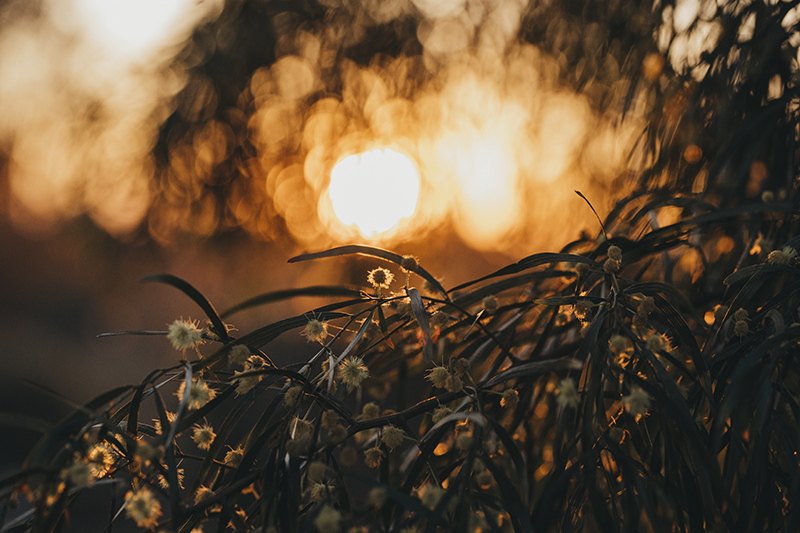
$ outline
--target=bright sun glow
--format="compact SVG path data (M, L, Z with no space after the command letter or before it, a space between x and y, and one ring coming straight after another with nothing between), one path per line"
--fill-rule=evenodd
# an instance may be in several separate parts
M344 226L355 225L365 237L375 237L394 228L405 218L409 218L414 214L417 204L420 186L420 177L415 165L409 157L390 149L376 149L365 153L349 156L341 160L332 170L329 194L335 215Z

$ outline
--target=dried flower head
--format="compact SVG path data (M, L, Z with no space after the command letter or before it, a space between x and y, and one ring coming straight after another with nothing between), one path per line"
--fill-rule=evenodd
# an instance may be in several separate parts
M632 321L632 325L637 328L648 328L648 313L638 310L635 314Z
M438 422L453 412L453 410L446 406L440 405L433 411L432 416L432 420L434 424Z
M385 455L383 451L381 451L379 447L373 447L368 449L364 452L365 460L365 464L370 468L376 468L379 466L382 459Z
M373 402L369 402L363 406L361 418L367 420L377 418L380 414L380 408L377 403Z
M216 436L212 426L206 424L195 426L192 438L195 442L198 448L202 450L208 450L213 442Z
M582 263L576 263L573 267L575 271L580 277L585 278L589 273L591 268L589 264L580 262Z
M634 387L629 395L623 397L622 400L625 410L634 416L644 415L650 406L650 397L642 388Z
M774 192L769 190L766 190L762 192L761 199L764 203L771 203L775 201L775 196Z
M417 269L418 265L418 259L411 255L407 255L402 258L401 264L401 268L408 272L413 272Z
M463 383L461 379L456 375L450 374L445 381L445 388L450 392L457 392L463 390Z
M93 444L86 454L85 461L89 464L93 478L100 478L107 474L113 466L115 460L115 456L108 444L104 442Z
M494 295L488 295L481 300L482 309L488 312L492 312L496 310L499 305L497 299Z
M338 424L330 429L330 437L331 441L335 444L339 444L347 438L347 429L343 424Z
M432 369L431 369L426 377L433 385L434 387L441 388L445 388L447 379L451 376L449 370L445 367L440 366L436 366Z
M401 446L404 439L404 432L399 428L392 426L385 426L381 431L381 441L391 449Z
M202 378L196 378L198 379L193 379L189 389L188 406L189 409L200 409L216 397L216 391L210 388ZM179 400L183 399L185 388L185 380L180 385L176 395Z
M650 313L656 309L655 301L652 296L648 296L643 299L640 303L638 307L638 311L645 313Z
M247 375L243 376L244 372L234 372L233 378L237 385L235 391L237 395L244 395L255 387L261 380L263 376L255 374L256 375Z
M615 245L610 245L607 251L607 257L621 263L623 259L622 251L619 247Z
M321 423L322 427L328 429L332 429L338 424L339 418L338 414L332 410L325 410L321 416Z
M235 468L240 465L244 455L244 451L241 445L235 448L231 448L226 454L223 463Z
M513 389L506 389L503 393L501 399L501 407L513 409L517 406L519 399L517 391Z
M229 364L236 366L243 365L247 362L250 355L250 351L248 347L244 345L239 344L234 346L231 350L229 354Z
M80 460L76 460L62 472L62 477L78 488L86 488L92 485L94 478L90 465L85 462Z
M387 269L379 267L370 271L369 271L367 279L372 286L377 289L383 288L388 289L394 278L394 275Z
M773 264L791 266L797 262L798 258L798 253L793 247L785 246L781 249L770 252L767 258L768 264Z
M609 343L613 352L617 354L624 352L628 349L629 345L629 341L627 337L618 334L611 337Z
M733 315L734 321L747 321L749 318L749 313L745 309L741 308L736 311L735 311Z
M474 442L474 438L470 434L461 432L457 435L456 440L456 446L463 451L469 450L472 446Z
M747 321L743 320L737 320L734 325L734 334L738 337L742 337L746 336L749 332L749 327Z
M591 309L592 303L588 300L580 299L576 301L574 307L573 312L576 318L582 321L586 321L591 315Z
M646 340L646 348L653 352L657 352L665 349L668 345L665 341L663 335L657 334L651 334Z
M201 502L210 498L214 495L214 491L208 487L201 485L197 490L194 495L194 500L195 506Z
M328 335L327 327L327 323L316 319L310 319L301 332L302 335L306 337L308 342L318 342L323 345Z
M339 458L340 463L344 466L349 467L353 466L356 462L358 458L358 450L354 447L350 446L346 446L342 448L340 453Z
M475 476L475 481L478 486L482 488L487 488L492 485L493 480L493 476L488 470L484 470L480 472Z
M309 481L314 482L319 482L324 480L327 471L327 467L324 463L317 461L312 461L308 466L306 472L307 477Z
M435 508L441 500L447 490L434 485L428 485L425 489L423 493L421 498L422 504L431 509Z
M388 493L384 487L373 487L370 491L368 495L368 503L375 508L381 508L386 502L388 498Z
M160 503L149 489L143 487L135 492L129 491L126 495L126 515L135 521L139 527L153 529L157 523L159 518L162 514Z
M319 503L323 501L327 498L328 494L328 488L327 484L323 483L314 483L311 488L310 493L311 498L313 502Z
M576 408L579 403L579 397L575 382L572 378L566 378L561 380L558 386L556 401L562 408L567 407Z
M470 368L470 361L464 358L459 358L454 362L453 366L453 370L456 376L460 376L464 375Z
M296 385L289 388L286 392L284 396L284 401L287 406L293 406L296 402L302 390L302 385Z
M329 505L325 505L318 513L314 523L320 533L335 533L339 532L341 528L340 524L342 519L341 513Z
M168 331L167 338L175 349L183 351L203 343L203 331L197 327L197 323L193 321L186 321L178 319L168 326Z
M348 385L352 387L356 387L369 377L369 371L367 367L363 362L361 357L352 356L345 359L338 367L338 376Z
M604 272L609 275L616 273L620 270L620 263L617 261L609 257L604 263L603 268Z
M135 455L137 456L146 463L153 461L160 460L164 453L164 449L162 445L157 447L145 442L139 442L135 450Z

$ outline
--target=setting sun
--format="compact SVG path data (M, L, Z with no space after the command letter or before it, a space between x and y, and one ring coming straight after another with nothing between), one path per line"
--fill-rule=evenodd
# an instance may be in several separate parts
M420 177L414 162L407 156L390 149L376 149L364 153L345 157L332 169L329 194L334 212L339 221L346 226L356 226L365 237L375 237L396 227L403 219L411 217L416 209L420 186Z

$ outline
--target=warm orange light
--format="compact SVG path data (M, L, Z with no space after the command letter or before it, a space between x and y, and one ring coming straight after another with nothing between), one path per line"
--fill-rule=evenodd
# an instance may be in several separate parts
M345 157L332 169L330 186L328 192L335 215L344 226L356 226L364 237L376 237L395 228L405 219L409 218L415 213L420 189L420 177L414 162L407 156L390 149L377 149L364 153Z

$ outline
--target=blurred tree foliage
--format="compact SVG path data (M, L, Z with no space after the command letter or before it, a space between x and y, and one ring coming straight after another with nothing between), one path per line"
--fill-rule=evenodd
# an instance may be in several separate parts
M559 82L587 96L595 109L620 121L633 111L646 118L646 127L633 154L636 188L705 192L714 203L729 204L770 191L779 199L788 198L796 173L798 131L797 124L797 2L585 1L530 2L524 14L518 39L533 44L557 60ZM214 206L216 231L234 228L242 223L230 201L233 191L249 181L265 178L248 162L259 155L247 130L254 98L249 86L254 72L273 63L295 45L290 42L301 30L319 34L327 57L321 76L322 84L307 97L307 104L341 92L341 65L348 60L364 66L380 57L421 56L423 49L416 32L425 15L411 3L386 15L380 2L290 2L254 0L232 0L218 19L199 28L176 61L191 74L178 98L176 110L163 126L156 150L160 168L168 168L174 147L190 138L212 121L230 126L232 145L200 181L202 190L159 196L152 209L155 214L164 203L181 204L192 212ZM259 229L274 238L283 233L281 217L255 188L250 216L266 221ZM159 172L160 191L175 191L170 172ZM289 145L286 155L297 155L301 147ZM420 68L418 83L433 74Z

